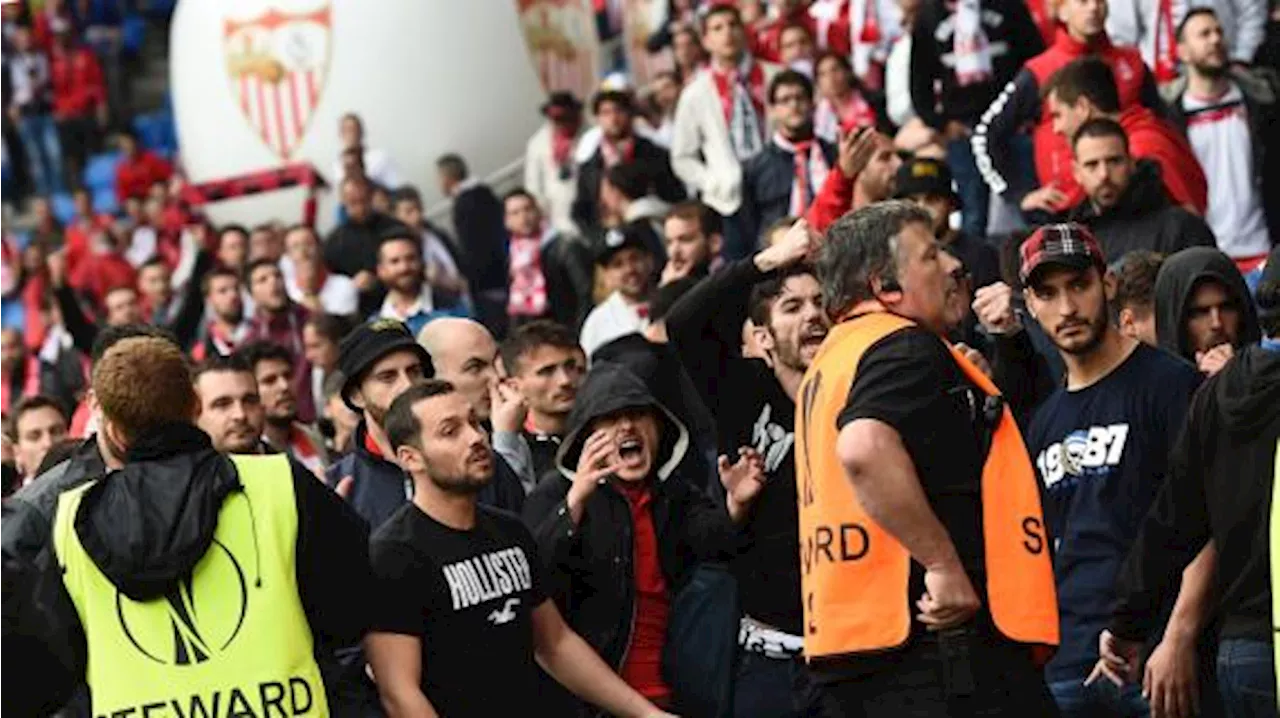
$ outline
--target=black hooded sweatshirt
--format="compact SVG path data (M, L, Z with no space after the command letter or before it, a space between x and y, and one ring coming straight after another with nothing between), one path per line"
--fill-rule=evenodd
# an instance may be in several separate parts
M1148 250L1169 255L1194 246L1216 248L1215 236L1206 221L1170 201L1161 178L1159 165L1149 160L1139 160L1128 186L1121 194L1115 206L1101 212L1087 198L1070 213L1070 219L1092 228L1109 264L1132 250Z
M1154 290L1157 339L1161 347L1192 362L1197 359L1187 331L1187 319L1189 303L1200 281L1209 279L1216 280L1224 286L1240 311L1239 336L1233 347L1238 351L1244 346L1258 343L1261 337L1256 308L1248 288L1233 261L1219 250L1205 247L1195 247L1179 252L1165 259L1158 273Z
M1157 496L1120 573L1111 631L1120 638L1136 641L1146 640L1161 619L1159 607L1175 595L1183 569L1211 538L1215 543L1218 559L1215 582L1222 639L1242 638L1270 643L1272 635L1269 526L1280 429L1280 352L1250 345L1204 383L1193 398L1186 423L1171 453L1168 478Z
M233 462L213 449L208 436L190 424L171 424L141 437L130 449L123 469L88 477L99 482L85 493L73 524L87 555L120 592L139 602L159 597L190 573L212 543L222 501L242 487ZM25 676L21 691L5 691L4 711L19 715L42 715L57 709L86 674L87 644L78 615L64 586L51 541L46 541L47 560L21 565L4 561L4 646L24 658L10 668ZM298 592L319 653L327 648L355 643L365 633L361 593L353 587L370 585L367 524L302 466L290 460L298 515L296 566ZM36 676L28 674L23 666L52 666L57 670ZM6 671L6 685L15 676Z
M569 419L569 430L556 457L559 474L545 476L526 501L522 517L531 529L549 573L550 592L568 622L615 671L621 667L632 637L636 599L632 514L627 498L607 479L588 497L578 525L573 524L566 499L583 446L595 419L629 408L648 408L661 417L660 439L651 480L652 500L650 507L657 539L659 562L672 598L677 594L699 562L730 558L738 543L738 531L725 512L676 470L689 445L689 434L681 422L652 396L643 382L624 366L602 361L593 366L578 394L578 399Z

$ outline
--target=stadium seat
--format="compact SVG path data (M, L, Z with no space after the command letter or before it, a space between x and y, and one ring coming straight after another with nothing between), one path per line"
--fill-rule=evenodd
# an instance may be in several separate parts
M121 49L123 54L130 56L135 56L141 51L146 30L146 20L139 14L128 14L121 23Z
M93 191L92 200L94 212L100 214L109 214L115 216L120 213L120 208L114 188L104 188Z
M18 297L11 300L5 300L0 307L0 327L7 329L13 328L25 332L25 309L23 303Z
M172 115L162 110L137 116L133 123L133 127L141 143L145 148L161 152L172 152L176 147L176 132Z
M95 194L102 190L114 190L118 165L120 161L120 154L115 152L97 154L91 157L87 163L83 175L83 185Z
M75 216L75 210L74 201L69 193L61 192L52 195L50 199L51 208L55 217L59 223L65 225L71 222Z
M24 250L30 242L32 236L30 231L20 230L12 233L13 247L20 252Z

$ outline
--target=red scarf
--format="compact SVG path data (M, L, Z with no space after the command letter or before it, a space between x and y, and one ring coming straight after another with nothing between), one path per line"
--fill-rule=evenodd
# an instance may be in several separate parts
M546 279L541 267L541 259L542 235L512 235L509 244L509 276L510 280L508 312L511 316L532 317L540 317L546 314L548 302Z
M553 124L551 134L551 147L552 159L557 168L564 167L570 163L577 132L577 126L565 126Z
M1154 71L1155 80L1159 83L1169 82L1177 78L1176 38L1176 30L1173 15L1173 0L1158 0L1156 24L1156 33L1153 51Z
M290 454L319 478L323 478L325 468L319 450L314 444L308 435L294 423L290 428L287 447Z
M732 125L734 106L734 88L740 81L740 72L737 68L726 71L719 70L713 65L708 65L721 103L724 117L727 125ZM746 79L746 87L753 107L762 127L765 119L764 74L760 64L752 61Z
M661 677L661 660L670 610L670 599L658 556L658 539L651 512L652 494L649 487L618 482L617 485L626 498L631 509L633 528L634 583L635 591L634 626L630 649L619 673L625 682L646 698L662 700L669 697L671 692Z
M633 162L635 154L635 138L628 138L617 143L604 139L601 144L601 152L604 165L607 169L617 165Z

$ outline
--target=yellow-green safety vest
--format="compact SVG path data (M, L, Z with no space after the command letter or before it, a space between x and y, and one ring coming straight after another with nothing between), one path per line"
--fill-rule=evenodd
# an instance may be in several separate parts
M87 639L87 679L95 718L209 718L231 716L329 716L324 687L313 653L313 638L298 593L296 575L297 511L291 469L285 456L238 456L233 458L244 491L232 492L222 503L212 544L185 581L179 581L166 596L143 602L131 600L114 586L85 552L74 526L80 502L92 484L61 494L54 522L54 545L66 585Z

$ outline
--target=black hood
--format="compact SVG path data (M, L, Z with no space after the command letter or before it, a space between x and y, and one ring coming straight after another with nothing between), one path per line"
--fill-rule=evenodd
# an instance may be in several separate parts
M647 408L656 410L664 423L661 432L657 474L658 480L665 480L680 463L688 450L689 438L688 431L682 422L653 396L646 384L624 365L607 361L597 361L592 366L577 394L577 399L568 419L568 431L556 455L555 466L562 474L572 481L586 436L586 430L595 419L626 409Z
M1098 212L1092 201L1085 199L1071 214L1071 220L1093 225L1112 219L1126 220L1138 218L1159 210L1171 204L1161 177L1160 165L1151 160L1138 160L1128 186L1120 195L1114 207Z
M85 493L73 525L86 552L101 571L123 594L136 601L147 601L164 595L177 582L188 575L212 543L220 508L226 496L242 488L233 462L215 451L207 435L190 424L172 424L140 437L129 451L124 469L108 474Z
M1164 261L1158 273L1154 291L1157 338L1161 348L1195 362L1194 352L1190 346L1185 324L1188 305L1196 285L1201 279L1214 279L1221 283L1241 311L1240 334L1235 348L1259 343L1261 337L1255 306L1248 288L1234 262L1219 250L1208 247L1192 247L1173 254Z
M1228 431L1245 443L1273 421L1280 410L1280 352L1266 349L1256 345L1247 347L1225 366L1218 376L1214 390Z

